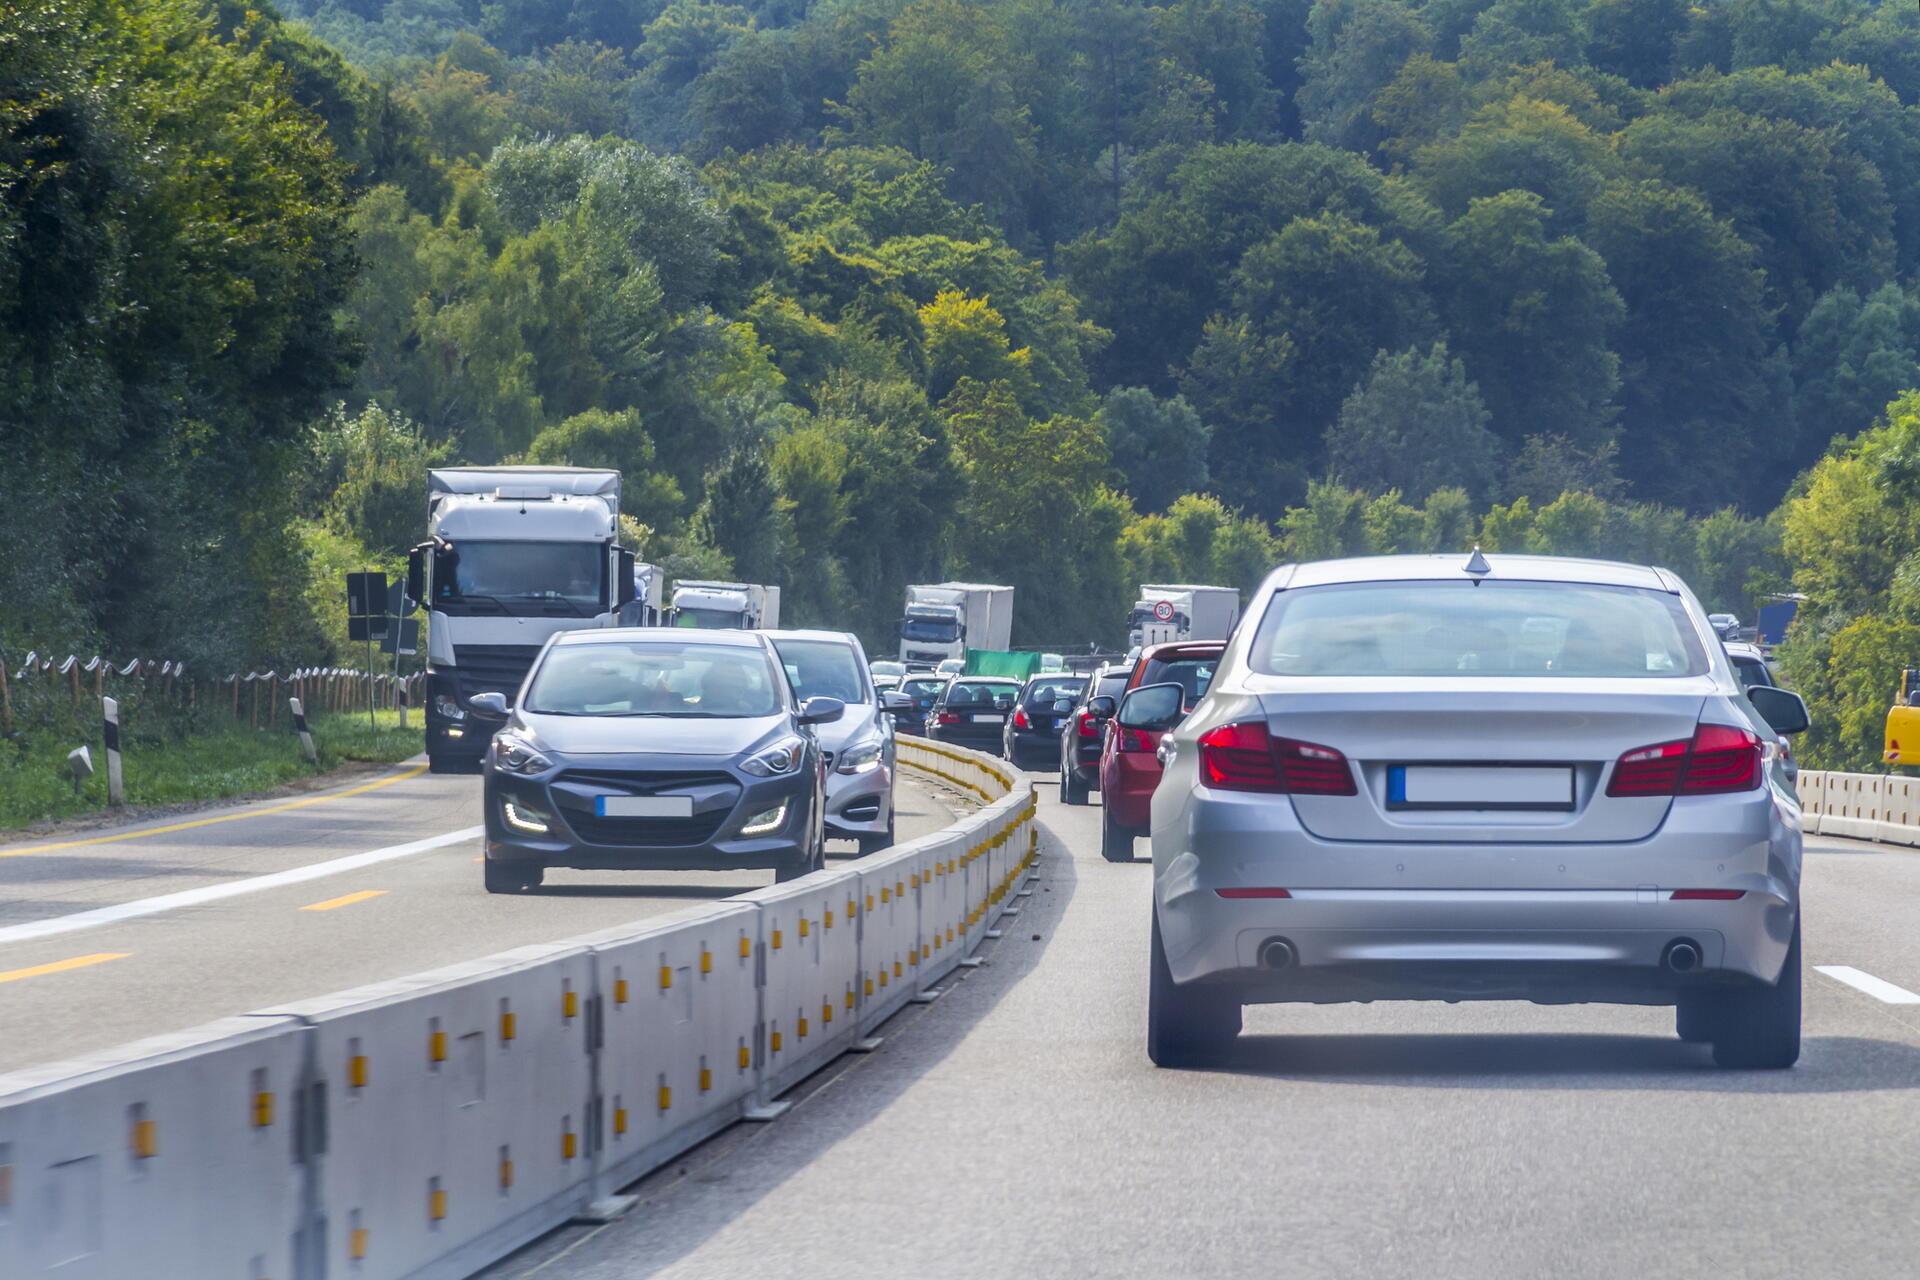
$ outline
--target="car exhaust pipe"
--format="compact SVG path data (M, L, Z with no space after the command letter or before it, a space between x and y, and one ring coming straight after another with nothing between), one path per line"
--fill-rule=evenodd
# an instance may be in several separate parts
M1293 945L1284 938L1272 938L1262 943L1258 955L1260 964L1264 968L1277 971L1287 969L1295 963L1297 957Z
M1667 947L1663 962L1666 969L1674 973L1688 973L1700 967L1702 960L1701 952L1696 944L1686 939L1676 939Z

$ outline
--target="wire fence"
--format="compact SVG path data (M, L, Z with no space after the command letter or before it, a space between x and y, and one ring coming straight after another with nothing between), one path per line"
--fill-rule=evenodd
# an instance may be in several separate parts
M111 697L156 728L184 731L191 727L241 722L254 729L271 730L290 725L286 697L299 697L309 715L419 706L425 674L370 673L351 667L303 667L203 675L179 661L136 658L122 664L96 654L90 658L32 651L16 664L0 659L0 733L10 736L39 729L68 731L97 723L100 698Z

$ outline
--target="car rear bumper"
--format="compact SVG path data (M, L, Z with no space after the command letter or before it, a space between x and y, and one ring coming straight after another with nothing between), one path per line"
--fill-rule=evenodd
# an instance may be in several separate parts
M1305 833L1284 798L1229 795L1195 787L1187 797L1163 795L1154 815L1155 904L1174 980L1237 983L1251 1002L1416 998L1671 1003L1687 985L1774 981L1781 970L1798 910L1800 843L1797 816L1771 803L1764 793L1698 798L1674 806L1661 830L1647 840L1615 844L1468 845L1329 841ZM1695 944L1701 960L1690 972L1676 974L1663 961L1680 939ZM1288 942L1294 958L1283 970L1262 963L1262 947L1275 938ZM1676 889L1740 891L1736 900L1675 900ZM1286 889L1291 897L1222 898L1222 890Z

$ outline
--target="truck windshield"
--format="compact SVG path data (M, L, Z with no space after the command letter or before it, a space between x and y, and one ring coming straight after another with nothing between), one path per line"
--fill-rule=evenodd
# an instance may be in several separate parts
M680 718L743 718L775 715L783 706L771 665L760 650L729 645L650 642L630 644L603 642L554 646L540 665L524 698L523 709L534 714L573 716L662 716Z
M433 590L433 608L446 613L550 614L591 616L604 611L606 548L594 543L489 541L459 541L437 559Z
M901 634L905 640L935 643L949 643L959 638L959 622L952 618L909 617L904 620Z
M866 681L862 678L858 660L852 647L847 643L824 640L781 639L773 641L795 692L802 699L820 696L836 698L851 705L868 702Z
M675 610L674 626L686 628L742 629L742 614L733 611L682 606Z

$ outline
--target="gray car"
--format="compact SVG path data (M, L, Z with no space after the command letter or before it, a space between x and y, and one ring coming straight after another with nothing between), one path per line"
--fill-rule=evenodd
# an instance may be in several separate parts
M1183 722L1177 685L1142 686L1117 710L1120 723L1170 730L1160 749L1166 770L1150 807L1154 881L1148 1053L1160 1065L1208 1060L1231 1044L1246 1003L1486 999L1675 1005L1680 1036L1709 1043L1722 1066L1785 1067L1797 1059L1800 1033L1800 809L1779 762L1773 734L1805 728L1805 705L1788 690L1743 687L1699 604L1671 572L1606 562L1476 553L1472 556L1397 556L1285 566L1270 576L1226 651L1207 695Z
M819 729L819 738L826 757L826 825L829 835L856 840L863 856L891 846L894 836L895 737L893 717L883 706L859 638L849 633L822 631L776 631L766 633L779 654L793 689L802 700L822 696L836 698L846 704L842 718Z
M772 868L783 881L824 866L825 758L814 728L838 720L844 707L836 698L798 699L769 640L756 632L616 629L561 632L542 649L520 690L518 706L508 707L502 694L485 694L508 719L489 747L484 766L485 884L493 893L525 890L540 885L546 867L631 870Z

